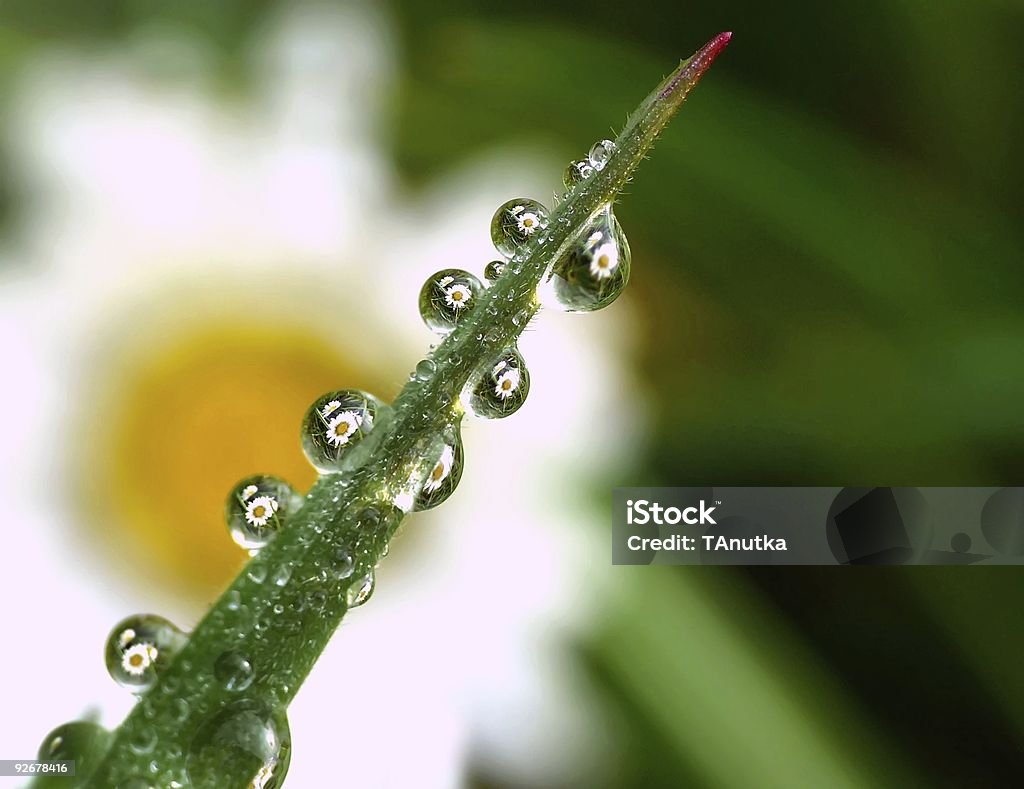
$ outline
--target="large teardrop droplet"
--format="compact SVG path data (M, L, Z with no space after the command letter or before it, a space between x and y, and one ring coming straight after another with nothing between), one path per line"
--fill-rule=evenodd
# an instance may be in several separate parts
M57 727L47 735L40 746L37 757L38 761L74 761L76 783L85 780L100 764L112 741L112 733L96 723L89 721L73 721ZM64 786L68 781L67 777L59 777L55 773L53 786Z
M186 759L186 767L189 779L194 787L220 787L225 776L249 781L249 786L261 789L275 789L281 786L287 773L291 754L291 737L288 722L283 710L274 710L258 701L246 699L229 704L201 725L190 744Z
M446 269L429 276L421 289L419 297L419 306L421 317L431 330L440 334L446 334L452 331L457 325L474 307L483 289L483 285L477 277L470 273L459 269Z
M358 390L339 390L325 393L311 405L304 418L302 426L302 448L310 463L322 473L330 473L347 470L346 459L371 430L384 404L374 396Z
M375 574L372 570L361 578L354 579L347 589L346 596L346 601L349 609L361 606L369 600L372 595L375 588Z
M303 500L288 483L276 477L264 475L254 475L241 480L232 490L225 504L225 517L231 536L241 547L251 550L257 550L268 544L286 522L289 516L300 508Z
M463 445L457 424L452 424L445 430L438 455L431 465L430 470L413 504L413 509L419 511L430 509L439 505L449 498L459 483L463 468Z
M184 645L187 639L184 633L165 618L155 615L147 614L129 617L119 623L111 632L106 642L105 660L108 671L115 681L136 693L146 692L156 681L159 672L167 666L173 657Z
M463 393L462 402L468 412L483 418L499 418L507 416L518 410L526 400L530 386L530 376L523 358L517 349L513 347L505 351L491 364L487 366L479 377L471 380Z
M580 242L559 259L553 266L539 289L539 298L545 305L571 312L585 312L600 309L610 304L622 293L629 279L631 256L629 246L618 222L609 206L594 222L582 236Z
M537 201L524 198L520 198L503 204L494 214L491 225L491 238L496 249L505 256L511 258L535 235L547 228L548 218L547 209Z

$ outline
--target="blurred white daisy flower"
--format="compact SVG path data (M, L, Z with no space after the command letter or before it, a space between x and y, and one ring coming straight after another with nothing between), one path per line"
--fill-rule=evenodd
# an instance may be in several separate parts
M246 379L244 397L208 407L210 391L141 389L137 422L116 411L81 453L52 452L52 424L73 423L93 407L93 397L67 398L66 391L126 392L137 367L164 353L174 383L174 341L196 326L253 324L253 300L260 302L258 338L248 350L231 349L202 370L236 369L238 353L266 354L275 332L286 332L280 346L293 353L289 329L315 341L311 354L331 352L366 378L399 382L432 341L416 310L420 284L444 260L479 267L492 258L490 215L512 194L546 194L562 168L558 160L496 152L477 158L410 198L397 187L382 145L381 104L392 92L392 33L369 4L334 6L288 4L244 55L255 77L252 99L227 103L204 76L207 56L198 43L152 29L119 50L51 52L19 70L6 118L7 134L32 195L10 264L0 267L0 347L9 381L0 415L0 491L18 559L0 578L0 593L23 602L7 613L11 631L30 631L60 610L65 643L82 646L69 661L66 650L12 652L5 669L11 676L47 678L47 704L37 703L37 682L25 681L4 697L19 714L0 721L0 738L12 754L33 753L46 731L98 704L103 724L116 727L132 704L89 653L112 623L135 611L158 611L186 627L204 614L205 604L172 592L153 546L140 544L133 523L163 516L160 506L128 486L95 493L118 497L121 532L112 540L84 532L72 472L116 451L110 431L135 440L141 454L114 458L126 475L154 468L154 490L168 490L183 506L198 501L195 482L220 472L220 449L198 457L191 442L255 451L278 433L302 462L294 427L307 404L329 385L326 374L308 378L292 424L262 424L250 435L222 433L225 418L242 418L294 382L291 374ZM565 647L590 620L610 558L586 505L586 484L629 459L643 408L620 409L638 398L620 362L630 335L626 302L612 310L586 322L543 313L519 345L532 371L529 401L514 418L464 425L467 464L456 496L434 512L418 514L379 569L373 602L346 619L288 711L296 748L288 779L297 786L318 786L340 739L345 743L345 781L359 786L459 786L471 757L521 785L566 784L601 766L592 745L598 719L576 681ZM151 429L181 407L190 436L152 441ZM171 527L156 532L166 554L193 519L176 510ZM174 54L181 78L146 76L159 52ZM359 715L341 728L327 699L341 694ZM198 511L215 519L232 477ZM516 494L492 501L494 478ZM183 455L173 474L164 473L171 451ZM520 217L523 233L535 230L539 218ZM204 551L176 546L188 562ZM444 224L436 221L436 205L446 205ZM614 422L611 436L591 427Z

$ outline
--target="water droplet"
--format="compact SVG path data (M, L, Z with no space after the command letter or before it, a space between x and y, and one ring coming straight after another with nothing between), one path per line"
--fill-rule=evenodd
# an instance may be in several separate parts
M570 312L583 312L597 310L610 304L621 294L629 279L631 257L628 242L609 206L595 221L583 235L578 245L569 251L553 265L539 291L539 297L543 303Z
M428 380L434 373L436 369L436 364L432 359L426 358L418 363L414 374L416 379L422 381Z
M248 578L257 584L262 584L266 579L268 571L267 565L257 561L257 562L250 561L246 571Z
M358 390L339 390L325 393L311 405L304 418L302 428L302 446L307 458L313 466L323 473L329 473L345 470L345 457L360 442L371 429L383 404L372 395Z
M332 564L335 578L339 580L343 580L348 578L352 575L354 568L354 560L350 553L344 548L339 548L335 554Z
M498 279L503 273L507 265L505 261L497 260L493 260L486 265L484 272L484 276L487 281L492 283Z
M597 170L602 170L616 149L615 142L606 139L596 142L590 150L588 157L590 164Z
M257 475L245 478L234 487L225 503L225 518L232 537L241 547L254 550L264 547L276 534L291 514L301 507L302 499L287 482L272 476Z
M152 751L157 741L157 736L156 729L152 726L146 726L138 727L130 736L128 741L130 747L135 753L142 754L148 753Z
M439 505L449 498L457 486L463 470L463 447L457 424L448 429L441 446L439 454L432 464L421 489L414 500L413 509L420 511L430 509Z
M366 531L371 531L377 528L380 524L383 518L383 513L379 507L371 505L363 508L356 514L356 524L359 529Z
M497 210L493 217L491 225L491 238L496 249L505 256L512 257L536 234L547 228L548 216L546 208L538 202L523 197L506 203Z
M567 190L571 190L574 186L590 177L594 171L594 167L588 158L571 162L567 167L563 175L563 184Z
M188 717L189 709L189 705L187 701L183 699L177 699L172 702L170 712L170 717L173 722L181 723Z
M40 746L37 757L41 761L75 761L76 779L82 780L94 771L101 762L108 749L112 739L112 734L101 726L91 721L75 721L60 725L49 733Z
M146 691L155 683L159 671L166 667L174 655L185 644L186 636L168 620L155 615L138 615L123 620L111 632L106 643L105 660L108 671L115 681L137 693Z
M230 590L225 597L227 610L236 611L240 608L241 602L240 593L236 590Z
M517 349L513 347L503 352L492 364L487 367L479 378L471 380L462 397L463 404L468 412L483 418L499 418L510 415L519 409L525 401L530 387L530 377L525 362Z
M372 570L363 577L355 580L351 583L346 593L347 606L351 609L362 605L368 601L372 595L375 587L375 573Z
M187 772L192 785L198 788L220 786L226 774L250 781L250 787L262 789L276 789L281 786L288 769L291 752L291 736L286 716L282 710L275 710L255 700L240 700L225 707L201 725L190 745L186 759Z
M273 576L273 583L279 587L283 587L287 585L290 579L292 571L292 566L286 563L281 565L275 569Z
M236 651L228 651L221 654L216 660L214 666L214 676L226 690L239 692L245 690L251 685L254 678L254 671L251 662L242 654Z
M419 296L419 308L422 319L432 331L442 334L446 334L452 331L460 320L474 307L483 290L483 285L473 274L459 269L445 269L434 274L425 281Z

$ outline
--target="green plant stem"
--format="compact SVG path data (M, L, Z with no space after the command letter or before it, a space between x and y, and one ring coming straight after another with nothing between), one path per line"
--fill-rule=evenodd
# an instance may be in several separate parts
M153 783L171 785L171 780L184 781L184 761L197 728L211 715L236 698L255 700L277 710L287 706L345 615L349 587L375 568L405 514L394 505L397 496L424 479L443 431L462 418L459 396L468 380L514 342L539 308L537 289L548 269L584 231L591 220L614 200L658 135L729 38L720 35L667 77L630 117L605 167L577 186L550 216L547 233L533 239L483 294L475 307L431 355L433 373L411 381L395 401L391 417L382 419L362 445L362 464L353 472L321 476L285 529L248 564L193 631L188 643L115 732L109 752L87 785L109 789L134 776L149 776ZM230 690L215 674L216 659L230 650L244 656L253 665L253 683L242 691ZM251 777L224 774L217 789L247 785ZM138 743L147 741L155 730L155 746L139 751ZM356 565L348 576L344 555L351 555Z

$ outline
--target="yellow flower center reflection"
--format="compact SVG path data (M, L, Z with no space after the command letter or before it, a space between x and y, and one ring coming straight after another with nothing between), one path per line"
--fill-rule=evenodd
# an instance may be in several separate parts
M239 324L236 316L229 325L213 323L174 333L158 347L115 359L96 407L87 412L95 439L77 455L80 487L104 542L100 545L123 574L137 570L137 576L170 584L175 592L210 600L231 580L247 557L229 538L223 515L225 498L239 479L258 472L282 477L304 494L317 477L300 450L299 427L304 412L322 392L341 386L353 386L392 396L371 371L352 369L352 361L311 328ZM261 505L253 515L261 519L266 511Z

